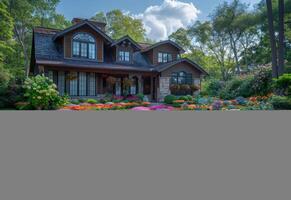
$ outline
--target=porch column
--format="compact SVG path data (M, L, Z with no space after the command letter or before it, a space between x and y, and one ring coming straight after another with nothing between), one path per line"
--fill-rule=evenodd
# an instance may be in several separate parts
M143 83L144 85L143 80L143 78L140 74L138 77L138 81L139 93L143 94L144 93L143 88Z
M159 99L157 100L162 101L163 101L165 97L166 96L171 94L170 87L170 77L160 77L159 86L159 90L160 90L159 92L160 96L159 94Z

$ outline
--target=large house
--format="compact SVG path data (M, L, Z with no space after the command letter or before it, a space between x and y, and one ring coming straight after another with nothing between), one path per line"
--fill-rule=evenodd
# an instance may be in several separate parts
M154 101L160 100L170 93L170 85L177 84L200 85L201 78L208 73L194 62L188 59L181 58L181 54L185 52L179 45L171 41L164 41L154 44L138 43L128 36L125 36L115 41L105 33L105 23L75 18L72 26L64 30L60 30L44 28L34 28L33 35L32 58L30 72L35 75L38 74L44 74L52 79L58 87L60 94L67 94L72 97L91 97L96 98L101 97L109 92L108 87L109 83L113 85L111 92L115 95L120 96L127 94L134 94L142 93L147 96L149 100ZM124 81L130 82L130 87L129 85L125 92Z

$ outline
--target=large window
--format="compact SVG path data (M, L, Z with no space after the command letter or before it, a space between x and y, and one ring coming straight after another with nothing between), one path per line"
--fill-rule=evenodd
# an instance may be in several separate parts
M79 33L73 37L73 57L82 58L92 59L96 59L96 42L94 38L90 35L85 33Z
M78 73L76 72L72 72L69 74L70 82L70 90L69 92L70 96L78 96Z
M191 85L193 84L193 80L192 75L191 73L187 73L182 71L180 72L176 72L172 73L171 82L171 84L180 84L178 85L183 84Z
M173 61L173 59L172 54L168 53L160 53L162 52L158 53L158 63L165 63Z
M87 96L87 76L86 72L80 72L79 75L79 96Z
M119 61L124 62L129 62L130 60L130 52L126 51L119 51Z

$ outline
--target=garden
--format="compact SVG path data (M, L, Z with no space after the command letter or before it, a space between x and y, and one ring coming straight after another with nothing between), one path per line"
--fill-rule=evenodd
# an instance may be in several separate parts
M0 107L8 109L19 110L49 110L72 111L107 111L111 110L136 111L237 111L260 110L291 110L291 73L286 73L277 79L273 79L271 69L267 67L262 67L254 73L247 75L234 76L227 81L223 81L209 78L203 81L203 86L201 92L194 95L186 95L182 96L174 95L169 95L164 98L164 102L160 103L155 103L147 102L143 94L122 96L106 95L100 99L71 99L67 96L61 96L57 90L57 86L48 78L44 76L28 77L20 87L17 83L7 85L6 93L2 93L2 98L0 98Z

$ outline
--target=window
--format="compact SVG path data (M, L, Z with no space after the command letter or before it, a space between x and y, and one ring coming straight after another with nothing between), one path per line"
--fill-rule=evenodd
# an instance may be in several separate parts
M89 96L96 96L96 78L95 73L90 73L89 76Z
M70 96L77 96L78 94L78 79L77 74L79 73L75 72L71 72L69 76L70 78L70 93L69 91Z
M177 72L172 73L171 84L180 84L178 85L184 84L191 85L193 84L193 80L192 75L191 73L187 73L182 71L177 73Z
M125 62L129 62L130 60L130 53L127 51L119 51L119 61Z
M96 59L96 42L94 38L90 35L85 33L79 33L73 37L73 57L82 58L92 59Z
M86 72L80 72L79 75L79 96L87 96L87 76Z
M164 63L171 62L173 59L172 54L166 53L158 53L158 63Z

